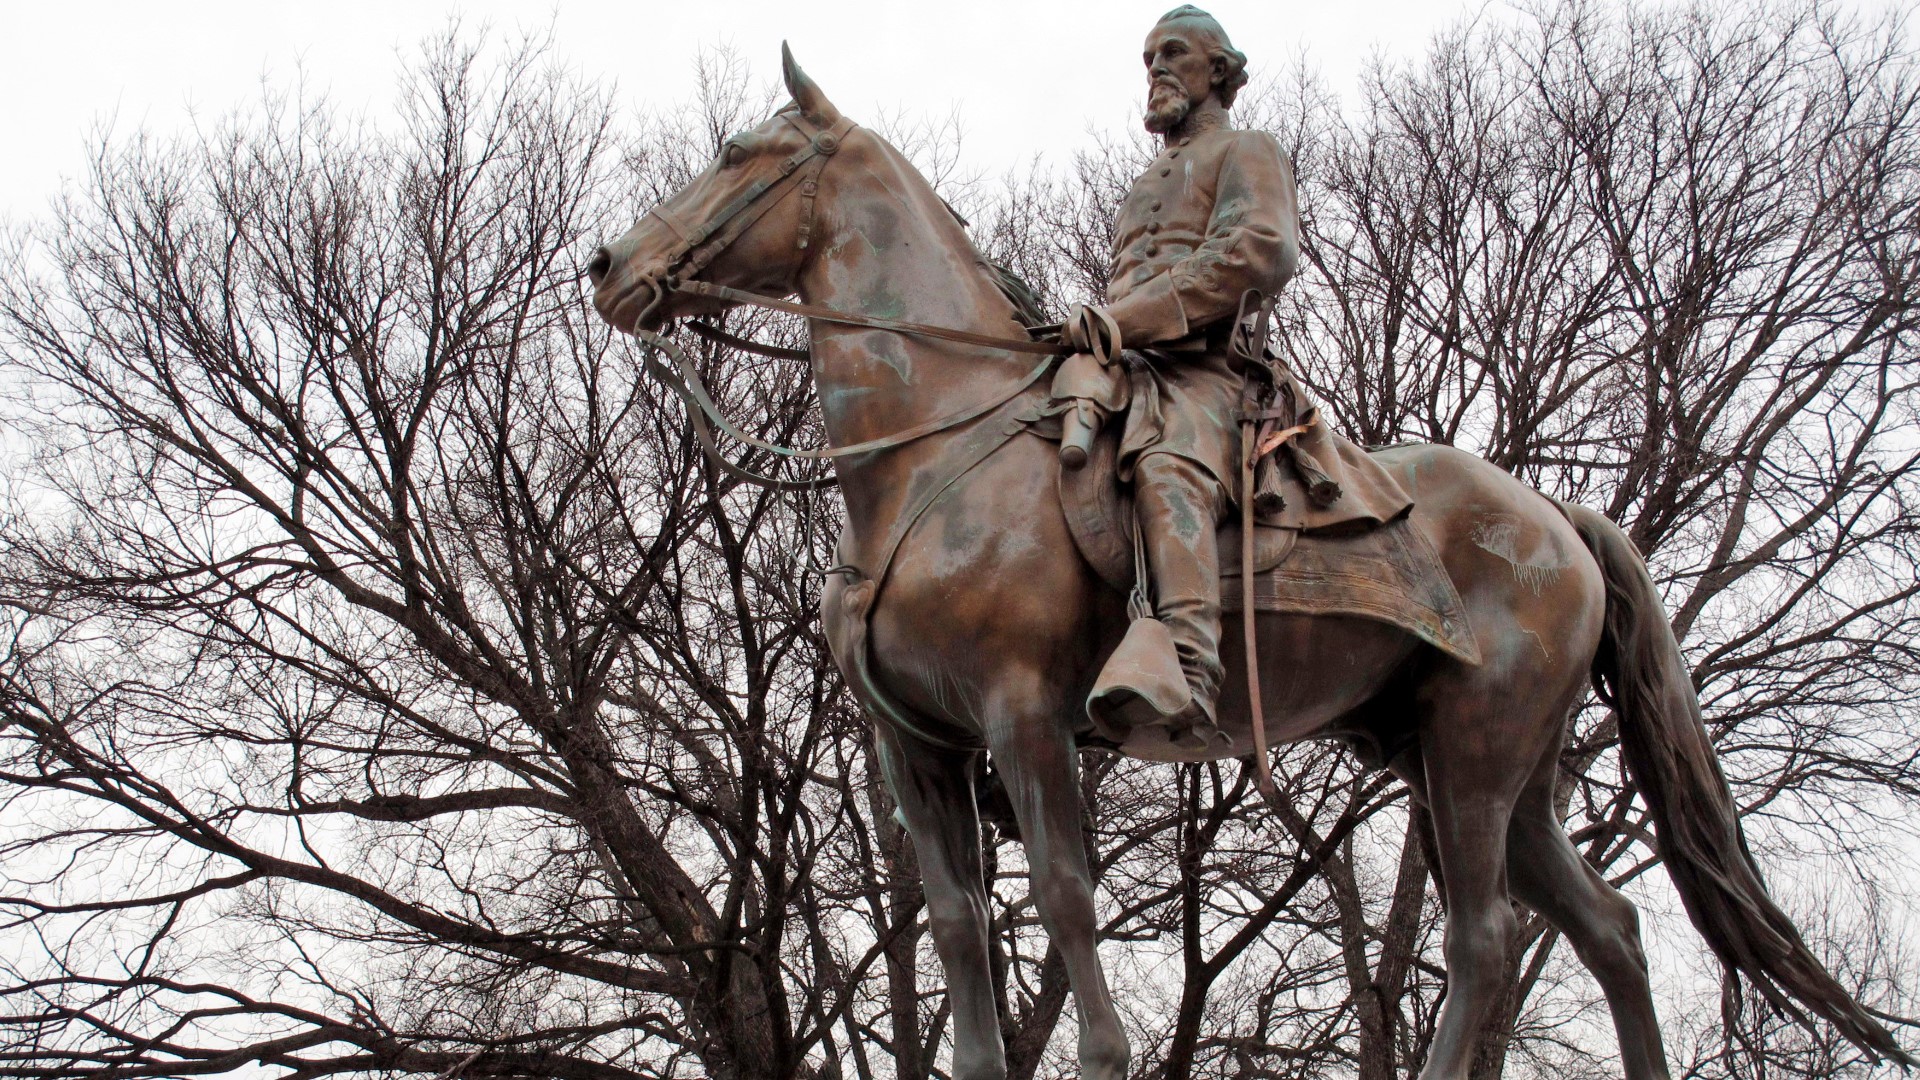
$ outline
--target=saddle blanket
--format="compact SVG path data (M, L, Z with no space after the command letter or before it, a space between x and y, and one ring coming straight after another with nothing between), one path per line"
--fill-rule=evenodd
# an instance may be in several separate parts
M1300 615L1358 615L1397 627L1470 664L1479 664L1481 654L1465 615L1464 606L1416 512L1373 528L1345 534L1300 533L1291 550L1274 566L1256 573L1253 591L1256 610ZM1223 576L1223 611L1238 612L1242 607L1242 584L1237 571L1237 550L1225 546L1239 542L1237 529L1222 532L1222 551L1236 550L1229 573Z
M1461 600L1415 507L1377 527L1323 531L1257 527L1254 594L1256 610L1305 615L1351 615L1391 624L1468 663L1479 664L1480 655ZM1117 479L1114 465L1118 440L1110 429L1101 434L1084 469L1060 471L1058 494L1076 544L1102 579L1121 592L1131 589L1133 576L1133 512L1130 495ZM1240 611L1239 528L1231 519L1219 534L1224 611ZM1043 438L1054 433L1028 428Z

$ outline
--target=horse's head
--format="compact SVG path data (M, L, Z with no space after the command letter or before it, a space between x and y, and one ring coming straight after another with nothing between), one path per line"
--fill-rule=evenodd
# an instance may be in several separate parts
M596 288L593 302L603 318L622 331L656 328L667 319L713 311L727 305L671 288L675 284L696 279L779 297L789 294L820 230L816 221L820 172L840 150L840 138L850 126L817 85L803 72L783 44L783 74L793 102L754 129L729 137L715 160L688 185L653 208L621 238L596 252L586 269Z

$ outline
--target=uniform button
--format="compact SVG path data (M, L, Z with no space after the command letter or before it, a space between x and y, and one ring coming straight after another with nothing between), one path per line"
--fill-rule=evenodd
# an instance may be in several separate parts
M1178 140L1178 145L1184 147L1190 142L1191 138L1192 137L1188 136Z
M1161 227L1161 223L1157 221L1153 221L1148 224L1147 229L1149 233L1156 233L1160 231Z
M1178 149L1170 151L1169 156L1171 158L1176 158L1180 155L1180 151Z
M1159 175L1163 177L1169 176L1171 172L1171 167L1163 167L1160 171Z
M1161 211L1163 204L1161 200L1154 200L1151 204L1149 209L1153 212Z

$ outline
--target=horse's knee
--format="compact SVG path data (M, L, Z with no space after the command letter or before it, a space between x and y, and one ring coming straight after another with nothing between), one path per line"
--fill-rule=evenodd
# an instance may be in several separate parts
M1511 947L1517 927L1517 921L1510 907L1504 903L1488 905L1487 910L1473 913L1456 912L1449 915L1444 946L1447 961L1449 994L1491 995L1498 992L1505 974L1506 951Z
M951 890L928 888L926 892L928 925L937 942L952 946L970 942L976 939L983 943L989 922L989 914L983 897L973 895L972 890Z
M1096 917L1092 882L1069 869L1053 867L1031 869L1029 880L1031 894L1043 920L1052 929L1057 925L1059 931L1072 932L1083 927L1091 929Z
M1456 949L1470 949L1477 953L1492 947L1497 951L1502 950L1510 943L1517 927L1517 920L1510 905L1502 902L1485 905L1484 910L1472 912L1458 912L1450 914L1447 928L1446 949L1450 955Z

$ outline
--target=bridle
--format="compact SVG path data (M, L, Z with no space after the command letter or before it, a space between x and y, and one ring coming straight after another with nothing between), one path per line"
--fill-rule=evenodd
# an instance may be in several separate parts
M679 238L658 269L648 275L656 294L655 306L684 282L689 283L754 224L797 188L804 203L796 243L801 252L810 246L819 176L855 125L846 117L826 131L817 127L796 108L777 114L806 136L806 143L781 163L776 175L760 177L704 223L690 228L675 219L662 203L647 211ZM770 192L774 197L761 201Z
M784 490L810 490L839 483L836 476L810 480L783 480L753 472L728 460L721 452L712 428L743 444L782 457L805 460L829 460L893 448L986 415L1026 391L1072 349L1062 344L981 334L931 325L841 312L700 281L696 276L766 214L796 190L804 202L796 242L802 253L811 245L819 177L856 125L844 118L827 130L817 127L796 108L778 114L806 136L806 143L780 163L777 174L759 178L704 222L689 228L661 205L647 211L679 239L662 261L646 268L641 277L654 296L634 320L632 334L646 346L641 356L647 371L682 398L697 439L715 465L734 477L762 486ZM867 328L1043 356L1043 360L1006 390L952 413L893 434L842 447L807 450L784 447L755 438L731 423L713 400L693 362L682 349L661 334L643 329L644 320L675 291L837 324ZM696 325L706 337L772 355L794 356L795 350L772 350ZM658 361L658 351L672 358L677 371Z

